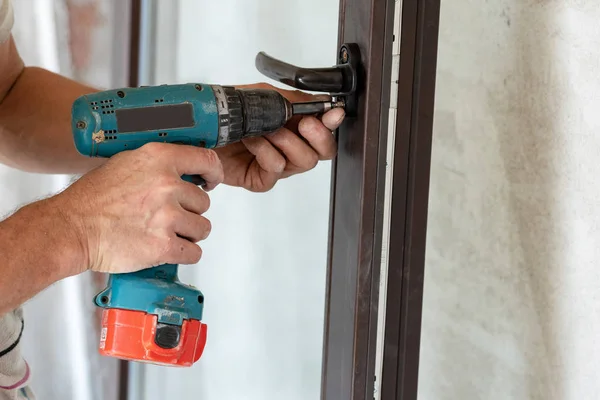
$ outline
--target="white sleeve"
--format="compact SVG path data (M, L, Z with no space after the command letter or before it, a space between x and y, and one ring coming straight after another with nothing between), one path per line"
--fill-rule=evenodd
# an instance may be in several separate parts
M14 17L13 13L12 0L0 0L0 43L6 41L10 36L11 31L14 23Z

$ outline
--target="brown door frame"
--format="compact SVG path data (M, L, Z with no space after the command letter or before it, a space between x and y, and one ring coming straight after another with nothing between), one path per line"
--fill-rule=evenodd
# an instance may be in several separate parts
M390 223L385 331L380 399L417 399L417 392L429 178L435 87L440 0L402 0L400 39L393 36L395 0L341 0L339 43L357 43L361 49L362 65L358 117L347 119L337 132L339 153L333 164L332 195L322 375L322 400L342 399L347 400L372 399L374 395L376 347L385 186L385 174L390 96L393 40L400 40L400 56Z
M426 243L431 154L439 28L440 0L404 0L402 10L398 99L391 213L390 235L385 334L383 349L383 363L381 399L417 400L423 289Z
M333 163L332 194L325 319L321 398L325 400L360 400L373 398L375 373L375 360L382 233L388 120L390 102L393 32L394 0L342 0L340 6L339 43L356 43L360 47L362 66L359 76L359 100L357 117L347 118L337 132L338 155Z

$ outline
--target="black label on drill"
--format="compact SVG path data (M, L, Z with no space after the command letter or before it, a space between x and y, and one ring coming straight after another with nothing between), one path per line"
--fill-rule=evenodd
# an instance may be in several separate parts
M139 108L121 109L117 109L115 114L119 133L128 133L148 131L167 130L181 128L190 128L195 126L193 111L193 105L190 103L183 103L183 104L155 106Z

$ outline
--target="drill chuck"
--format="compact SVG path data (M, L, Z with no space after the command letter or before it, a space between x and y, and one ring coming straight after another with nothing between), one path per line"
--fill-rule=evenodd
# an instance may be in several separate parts
M259 89L236 89L232 87L212 86L217 102L217 107L219 115L219 136L216 147L220 147L240 140L244 138L263 135L267 133L276 131L282 127L295 115L322 114L334 108L343 108L346 104L342 101L320 101L297 103L292 104L282 95L278 91Z
M275 131L283 126L292 116L292 107L289 101L276 91L256 89L237 89L230 87L212 86L216 99L219 118L219 135L216 147L220 147L240 140L244 138L262 135L266 133Z

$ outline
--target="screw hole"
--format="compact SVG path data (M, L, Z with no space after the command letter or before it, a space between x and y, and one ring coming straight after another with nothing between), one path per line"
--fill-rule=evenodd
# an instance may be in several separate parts
M83 121L78 121L77 124L77 128L80 129L84 129L86 127L86 123Z
M125 93L122 91L118 91L117 93L118 97L122 98L125 97Z
M201 91L203 90L202 86L198 84L196 84L195 87L196 90Z
M201 295L199 295L198 298L198 303L202 304L204 300L204 297Z
M106 296L102 296L100 300L102 304L107 304L108 302L108 297Z

